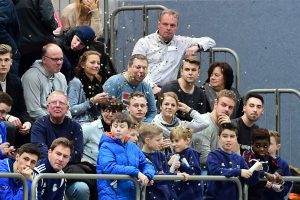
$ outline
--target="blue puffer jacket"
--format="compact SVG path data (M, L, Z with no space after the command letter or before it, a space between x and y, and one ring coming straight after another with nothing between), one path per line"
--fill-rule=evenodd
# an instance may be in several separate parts
M5 143L7 141L7 137L6 126L4 122L0 122L0 138L1 136L0 140L0 144ZM2 150L0 148L0 159L2 159L6 157L7 156L3 156Z
M155 172L153 165L147 161L144 155L140 149L133 143L129 141L122 143L121 140L113 138L112 134L108 133L101 136L99 147L99 152L96 169L98 174L118 174L129 175L138 178L138 173L141 172L145 175L151 180L154 176ZM99 200L109 200L113 199L130 200L135 200L135 186L131 180L103 180L97 179Z

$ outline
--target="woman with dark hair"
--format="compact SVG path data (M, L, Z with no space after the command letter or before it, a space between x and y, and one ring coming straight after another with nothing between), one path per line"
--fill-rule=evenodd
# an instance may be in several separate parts
M108 94L103 92L101 82L101 78L98 73L100 69L100 54L95 51L86 51L80 58L77 66L75 67L74 72L75 77L70 81L67 92L69 97L70 109L73 119L80 123L89 122L93 121L98 118L100 113L97 105L104 102L108 100Z
M208 103L210 111L212 111L214 106L215 100L216 99L218 94L221 90L226 89L234 91L236 95L238 100L236 104L235 109L232 115L231 114L231 118L236 118L241 116L242 114L241 110L243 106L242 102L241 97L238 91L234 88L232 86L234 79L233 71L231 67L228 63L224 62L215 62L209 67L208 72L208 77L203 86L202 87L204 90Z

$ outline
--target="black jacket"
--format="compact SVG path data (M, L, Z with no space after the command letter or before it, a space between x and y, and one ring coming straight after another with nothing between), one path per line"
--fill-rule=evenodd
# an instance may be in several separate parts
M51 0L16 0L16 5L15 5L19 20L21 33L20 44L20 49L21 54L25 54L40 50L42 46L50 42L54 41L53 31L57 28L57 23L54 17L54 9Z

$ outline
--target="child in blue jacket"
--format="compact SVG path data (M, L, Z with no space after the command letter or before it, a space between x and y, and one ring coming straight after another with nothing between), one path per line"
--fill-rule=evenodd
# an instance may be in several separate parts
M241 181L249 184L252 183L256 183L259 179L259 174L256 170L252 173L248 168L248 165L242 157L233 151L235 143L237 142L237 130L235 126L231 123L225 123L220 126L219 132L219 140L220 148L208 154L207 165L208 175L216 175L230 177L240 177ZM208 184L207 195L206 199L223 200L238 200L238 193L236 184L232 182L224 181L209 181Z
M279 167L281 170L281 175L284 176L291 176L289 166L287 162L279 157L277 154L281 146L280 141L280 134L276 131L271 130L269 131L270 137L270 145L269 152L272 157L276 160L279 165ZM273 186L275 185L268 181L264 192L265 196L265 199L280 200L288 199L287 198L292 185L292 182L287 181L280 187L282 188L275 187Z
M133 143L129 141L127 135L132 122L128 115L124 113L118 113L112 118L111 133L102 134L99 146L99 152L96 169L98 174L120 174L133 176L138 179L141 185L146 186L153 177L155 172L153 165L146 160L145 156L139 148ZM131 180L105 180L97 179L98 195L98 200L105 200L118 199L127 200L135 200L135 186Z
M190 147L190 143L192 138L192 133L191 129L183 126L178 126L171 130L170 135L170 139L172 143L173 151L174 149L175 154L171 156L171 158L168 163L171 166L176 156L180 156L179 160L180 164L177 170L182 173L185 173L191 175L201 175L200 159L200 155L197 151ZM174 181L173 188L175 191L179 200L202 200L203 196L200 181Z

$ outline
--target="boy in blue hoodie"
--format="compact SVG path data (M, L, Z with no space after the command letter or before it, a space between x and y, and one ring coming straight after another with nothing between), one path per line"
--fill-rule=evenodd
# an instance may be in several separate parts
M139 148L133 143L129 141L127 135L132 123L128 115L124 113L116 113L112 119L111 132L102 135L99 146L99 152L96 169L97 174L120 174L133 176L138 179L141 185L146 186L153 177L155 173L153 165L147 161L145 156ZM127 200L135 200L135 186L131 180L107 180L97 179L98 191L98 200L105 200L118 199Z
M171 130L170 135L170 139L172 143L172 147L175 153L171 158L168 163L172 167L173 159L175 159L178 155L180 164L175 169L177 168L178 172L185 173L191 175L201 175L200 155L197 151L190 147L192 136L192 132L190 128L182 126L178 126ZM203 196L202 193L202 189L199 181L174 181L173 188L175 191L179 200L202 200Z
M219 131L219 140L220 148L208 154L207 165L208 171L208 175L216 175L230 177L240 177L242 182L251 183L255 183L259 180L259 176L258 172L254 171L253 174L248 168L248 166L244 159L241 156L234 152L234 146L237 141L237 130L235 126L231 123L225 123L221 125ZM238 193L237 188L235 183L226 181L209 181L208 184L207 195L206 199L223 200L238 200Z
M280 135L277 131L271 130L269 131L270 137L270 143L269 152L272 157L276 160L279 165L279 167L281 170L281 175L284 176L291 176L289 166L287 162L279 157L277 154L281 146L280 141ZM287 198L287 196L291 188L292 184L293 183L288 181L281 185L281 188L275 187L277 186L271 183L272 182L267 182L267 184L264 192L265 196L265 199L280 200L288 199Z

